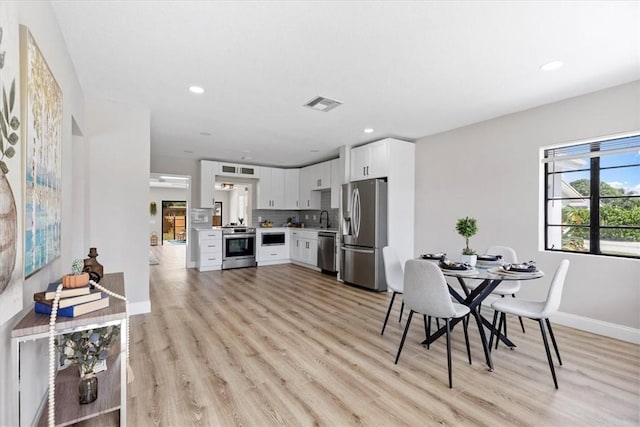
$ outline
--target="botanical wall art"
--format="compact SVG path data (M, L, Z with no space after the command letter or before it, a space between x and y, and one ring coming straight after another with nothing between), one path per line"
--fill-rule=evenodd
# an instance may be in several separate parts
M30 276L59 256L61 252L61 161L62 139L62 93L34 39L26 27L21 27L21 53L26 54L23 64L26 69L26 91L24 100L25 150L25 247L24 267L25 277Z
M0 325L4 324L23 308L23 285L22 256L18 256L22 251L22 180L23 140L20 135L21 124L19 40L17 18L11 9L7 7L7 2L0 2Z

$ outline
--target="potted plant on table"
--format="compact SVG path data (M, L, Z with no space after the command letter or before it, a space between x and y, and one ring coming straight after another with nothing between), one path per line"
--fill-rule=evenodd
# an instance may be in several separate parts
M64 288L75 288L84 286L89 283L89 273L83 272L84 266L84 261L81 259L75 259L72 264L72 274L64 275L62 278L62 283Z
M477 222L475 218L466 217L458 219L456 226L456 230L459 234L465 238L466 246L462 251L461 261L467 263L474 267L477 261L477 256L476 251L469 247L469 238L475 235L478 231Z
M67 360L78 366L80 376L79 391L79 402L82 404L90 403L96 400L98 395L98 379L95 375L96 366L101 363L105 363L108 353L109 348L119 334L120 330L119 326L116 325L93 329L64 334L56 338L56 346L60 352L59 362L62 367Z

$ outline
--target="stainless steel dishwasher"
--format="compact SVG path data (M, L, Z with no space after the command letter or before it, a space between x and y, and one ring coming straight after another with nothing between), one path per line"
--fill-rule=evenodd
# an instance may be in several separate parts
M317 267L324 271L333 273L337 273L336 264L336 233L328 232L318 232L318 240Z

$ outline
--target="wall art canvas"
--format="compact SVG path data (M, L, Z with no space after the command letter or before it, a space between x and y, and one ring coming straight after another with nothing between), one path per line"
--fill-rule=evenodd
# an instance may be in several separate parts
M4 324L23 308L23 300L22 237L23 145L23 141L20 133L22 129L21 116L19 34L17 17L9 2L0 2L0 325Z
M23 78L26 89L23 100L25 134L25 166L24 269L25 277L32 275L58 257L61 252L61 171L62 129L62 92L35 41L26 27L21 26L21 49L24 56L23 63L26 74Z

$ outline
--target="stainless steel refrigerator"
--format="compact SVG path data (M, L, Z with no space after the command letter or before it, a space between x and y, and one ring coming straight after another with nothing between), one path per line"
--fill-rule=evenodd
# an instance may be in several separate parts
M341 253L341 277L344 282L352 284L377 291L383 291L387 290L382 255L382 249L387 243L387 182L382 179L371 179L344 184L342 190L343 215Z

